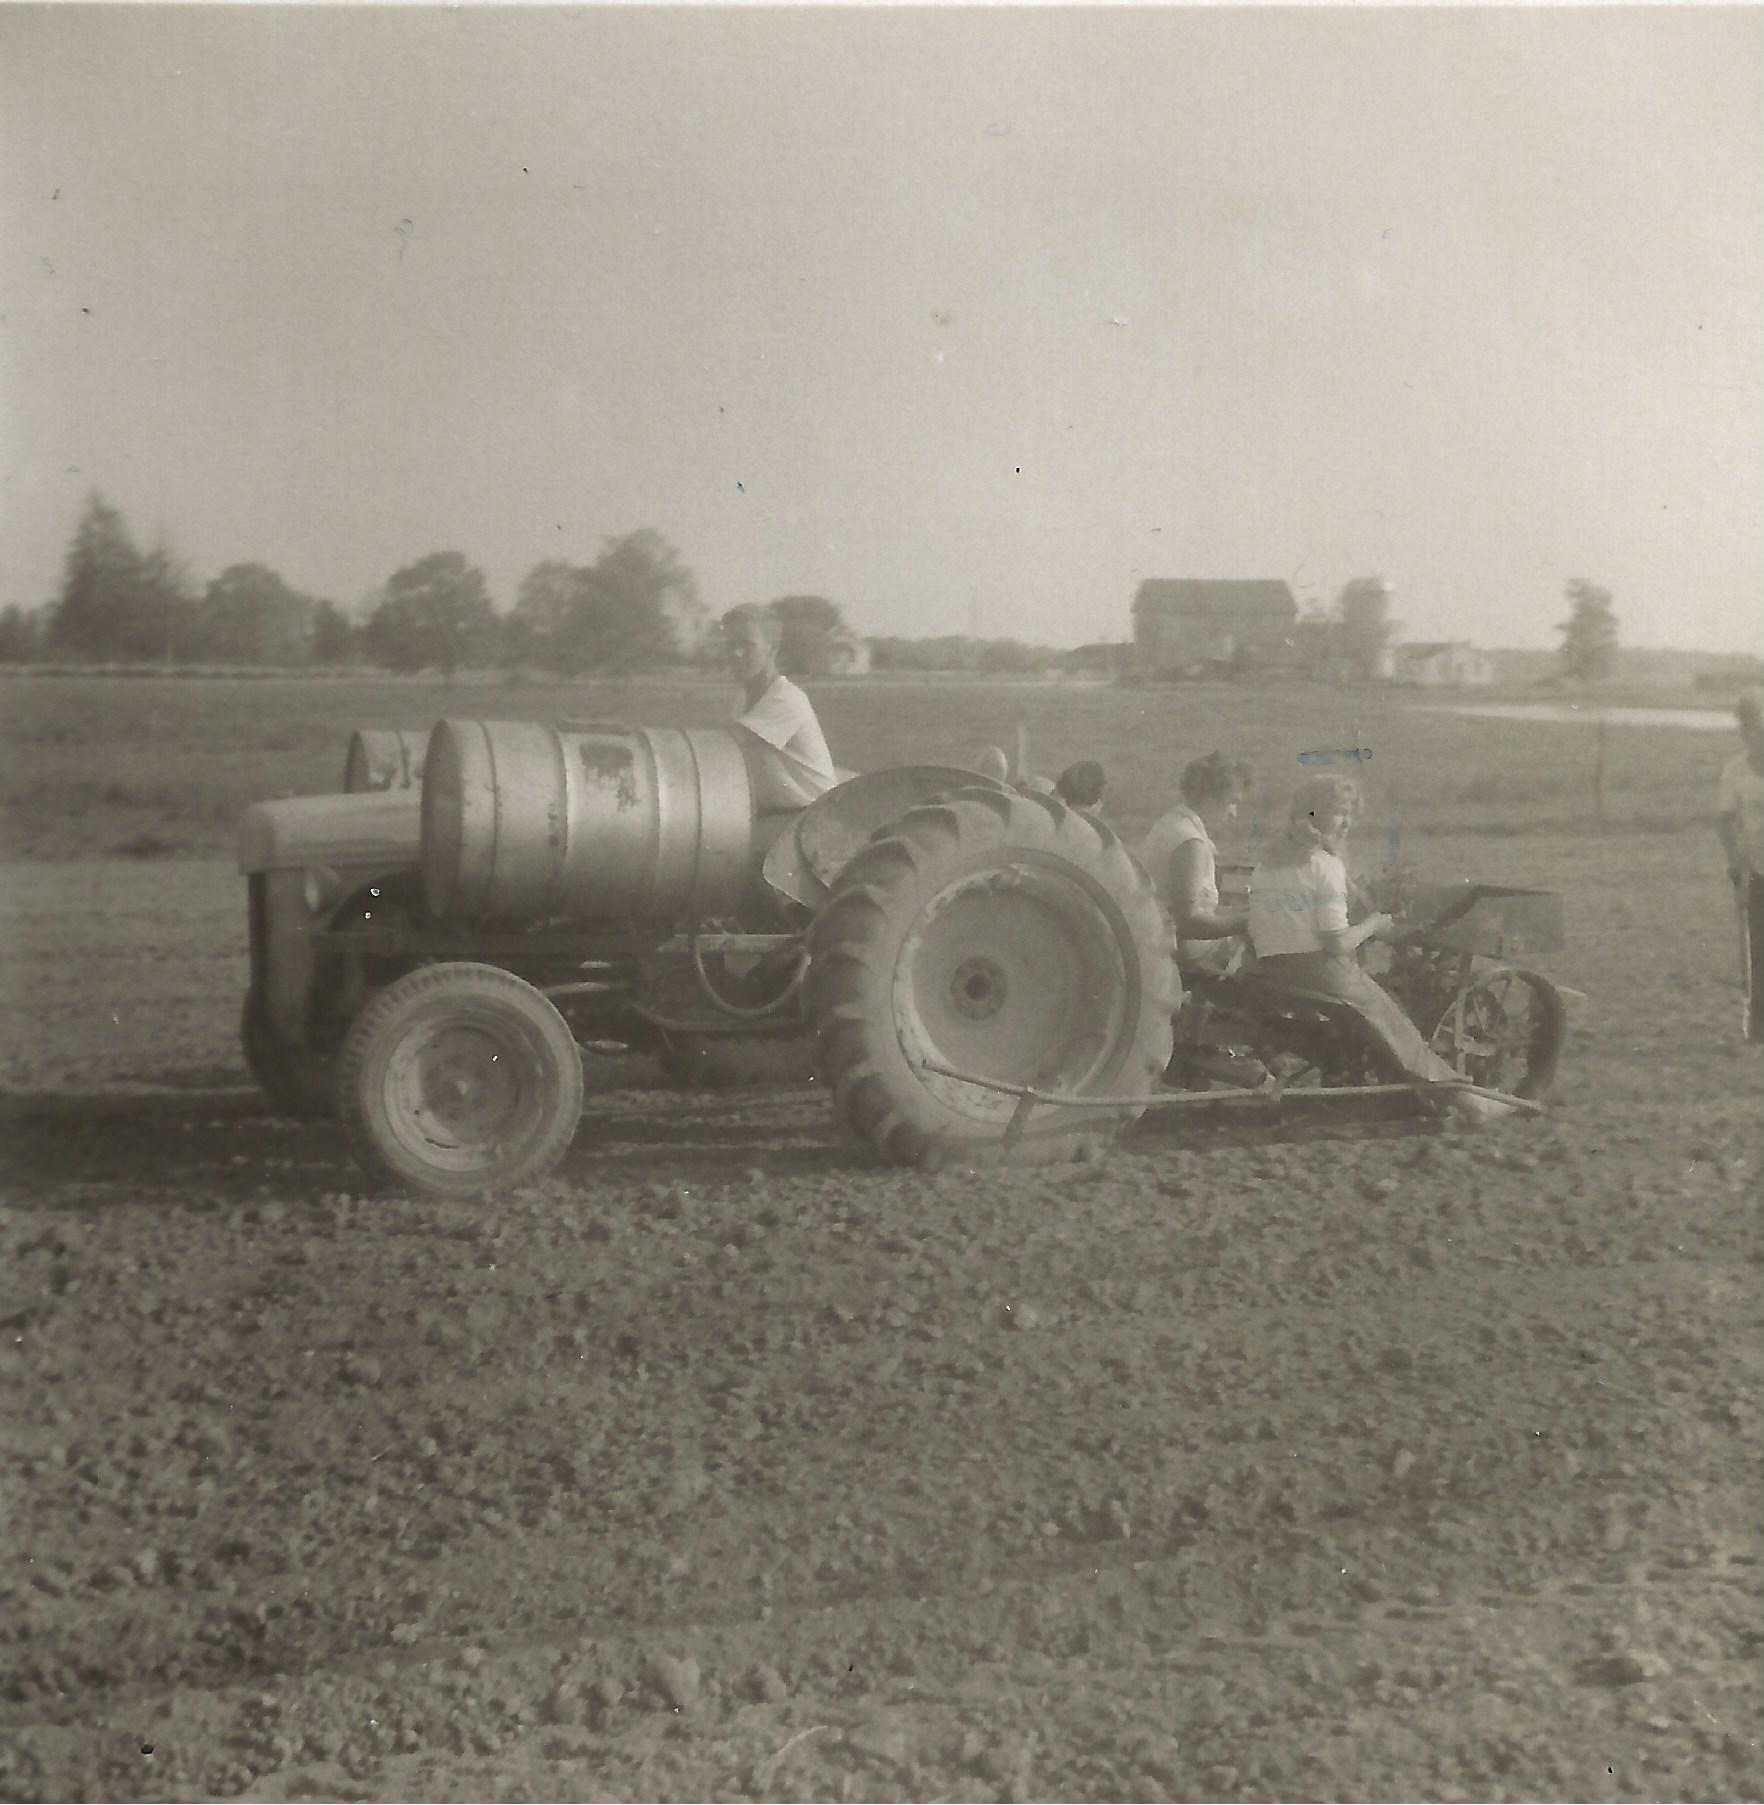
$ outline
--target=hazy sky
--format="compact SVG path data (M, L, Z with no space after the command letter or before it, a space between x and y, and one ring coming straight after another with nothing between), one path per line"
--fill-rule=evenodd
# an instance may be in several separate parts
M795 590L828 593L868 632L978 631L1065 643L1123 634L1141 576L1286 576L1303 599L1329 599L1354 574L1388 576L1410 637L1550 645L1569 576L1609 585L1630 643L1755 647L1764 627L1764 10L996 10L32 8L0 5L0 601L48 599L86 491L102 489L146 542L163 531L204 579L233 561L266 561L303 589L352 603L413 557L455 547L484 565L500 605L539 558L591 559L606 535L653 525L676 542L715 608Z

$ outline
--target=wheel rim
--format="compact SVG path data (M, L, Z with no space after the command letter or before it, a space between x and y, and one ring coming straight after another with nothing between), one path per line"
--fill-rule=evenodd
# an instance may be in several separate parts
M1104 1075L1131 1030L1130 936L1110 905L1068 872L1021 863L986 869L946 886L927 903L901 943L895 969L895 1018L902 1052L916 1068L928 1061L1002 1083L1078 1092ZM985 1121L1008 1117L1016 1105L1012 1097L922 1073L926 1087L964 1115Z
M1516 1092L1531 1076L1534 1057L1546 1030L1538 998L1531 984L1517 973L1508 972L1477 981L1449 1008L1430 1040L1434 1050L1460 1074L1490 1088Z
M486 1013L463 1013L454 1007L444 1020L414 1022L387 1052L381 1090L386 1124L402 1148L427 1166L455 1173L492 1167L511 1150L544 1131L550 1087L543 1077L543 1050L506 1019Z

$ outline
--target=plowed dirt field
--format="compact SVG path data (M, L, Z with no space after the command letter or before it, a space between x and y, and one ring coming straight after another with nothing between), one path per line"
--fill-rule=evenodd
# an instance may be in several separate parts
M1571 942L1549 971L1583 991L1552 1113L1478 1134L1385 1124L1147 1121L1103 1163L1039 1173L909 1175L865 1165L800 1072L720 1096L669 1091L645 1065L599 1066L575 1151L544 1187L464 1208L366 1194L334 1126L275 1120L249 1089L232 1037L245 971L242 886L224 861L13 863L0 886L8 964L1 1077L4 1564L0 1564L0 1795L11 1798L1759 1798L1763 1060L1741 1044L1716 851L1682 835L1428 844L1427 868L1562 889Z

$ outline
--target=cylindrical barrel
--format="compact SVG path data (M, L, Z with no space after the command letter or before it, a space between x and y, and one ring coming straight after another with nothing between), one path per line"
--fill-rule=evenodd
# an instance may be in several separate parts
M398 730L356 729L349 739L343 782L345 794L408 788L421 783L428 734Z
M754 794L738 736L729 729L695 730L441 720L427 742L422 799L422 869L429 907L441 919L465 923L632 918L655 924L732 913L748 890L755 854Z

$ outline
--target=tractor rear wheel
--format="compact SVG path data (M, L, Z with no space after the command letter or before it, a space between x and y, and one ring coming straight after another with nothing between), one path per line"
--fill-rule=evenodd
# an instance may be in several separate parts
M579 1050L567 1024L551 1001L528 983L499 967L457 961L418 969L386 988L359 1014L345 1042L338 1065L338 1104L351 1144L365 1168L401 1188L437 1198L463 1198L533 1183L550 1171L567 1151L579 1124L585 1090Z
M254 987L247 992L241 1013L240 1041L248 1072L281 1114L302 1119L326 1117L335 1113L334 1060L326 1055L285 1043L276 1033L261 993Z
M1181 994L1167 922L1143 869L1108 826L1049 797L975 789L913 809L849 862L811 930L807 999L821 1070L849 1127L892 1164L1040 1162L1085 1155L1143 1113L1143 1103L1097 1108L1037 1104L1012 1132L1019 1098L926 1069L935 1065L1000 1083L1085 1097L1144 1096L1157 1090L1172 1049L1171 1019Z

